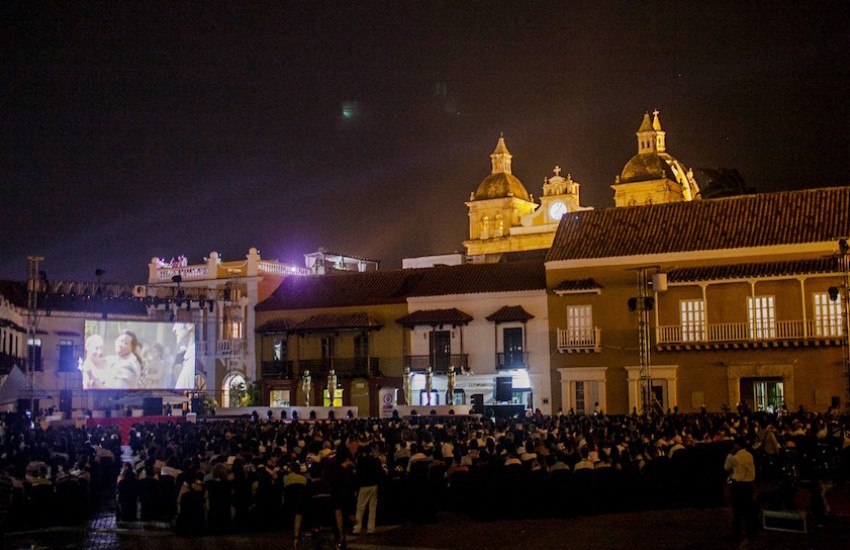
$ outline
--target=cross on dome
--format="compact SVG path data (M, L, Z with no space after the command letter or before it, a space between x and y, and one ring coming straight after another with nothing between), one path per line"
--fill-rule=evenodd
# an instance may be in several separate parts
M553 170L555 176L559 176L560 174L561 168L557 164Z

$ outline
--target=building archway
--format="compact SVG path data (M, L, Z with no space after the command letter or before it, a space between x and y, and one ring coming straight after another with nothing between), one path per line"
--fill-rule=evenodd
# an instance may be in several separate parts
M222 406L226 408L239 406L238 400L244 392L247 386L247 381L243 373L236 371L227 374L224 378L222 385Z

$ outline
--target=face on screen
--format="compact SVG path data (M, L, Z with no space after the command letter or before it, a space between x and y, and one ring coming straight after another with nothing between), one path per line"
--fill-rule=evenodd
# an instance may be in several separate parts
M194 390L195 370L195 338L194 325L190 323L133 322L105 320L101 321L85 321L85 349L80 368L83 374L82 389L173 389Z

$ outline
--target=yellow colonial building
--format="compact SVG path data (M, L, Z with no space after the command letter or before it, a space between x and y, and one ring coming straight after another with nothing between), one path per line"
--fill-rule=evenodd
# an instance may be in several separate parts
M714 411L743 402L758 410L803 406L815 410L845 406L848 379L846 355L847 237L850 233L850 187L840 187L580 212L563 220L546 260L554 392L564 410L591 411L596 403L605 411L625 413L651 406L697 412L702 406Z

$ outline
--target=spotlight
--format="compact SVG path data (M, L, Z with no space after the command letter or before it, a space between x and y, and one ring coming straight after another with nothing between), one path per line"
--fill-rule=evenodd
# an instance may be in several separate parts
M208 305L208 309L210 313L212 313L214 309L214 301L212 300L210 300Z
M637 308L637 298L633 297L628 299L628 310L634 312Z
M839 294L839 290L838 288L833 286L834 287L829 287L828 290L829 299L834 302L838 301Z
M98 268L95 272L96 277L102 277L106 272L102 269Z
M182 276L178 274L173 276L172 279L173 282L179 284L181 281L182 283Z
M202 298L201 297L198 301L198 305L200 310L204 309L205 305L205 300Z
M186 310L187 312L190 311L191 306L191 302L187 300L186 305Z
M653 309L654 305L654 297L646 297L644 300L644 308L648 310Z

